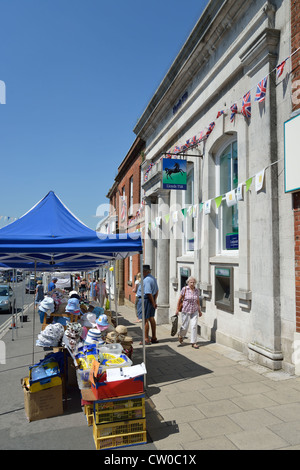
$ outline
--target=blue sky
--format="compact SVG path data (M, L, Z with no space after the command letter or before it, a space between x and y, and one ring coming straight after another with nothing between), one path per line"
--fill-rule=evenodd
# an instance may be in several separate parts
M1 170L0 197L0 216L16 217L20 217L52 189L83 223L94 229L99 221L95 216L97 207L108 202L106 195L113 183L118 168L135 139L134 127L161 81L186 40L208 2L198 0L153 0L146 2L135 0L0 0L1 23L0 34L0 79L5 83L6 95L6 105L0 105L0 152ZM8 222L1 217L0 227Z

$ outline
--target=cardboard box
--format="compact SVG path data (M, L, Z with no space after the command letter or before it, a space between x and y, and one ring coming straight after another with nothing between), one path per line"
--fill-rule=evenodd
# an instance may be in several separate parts
M29 390L29 378L22 378L21 383L24 393L24 402L25 412L27 417L30 422L51 417L58 416L63 414L62 385L55 386L47 389L32 393Z

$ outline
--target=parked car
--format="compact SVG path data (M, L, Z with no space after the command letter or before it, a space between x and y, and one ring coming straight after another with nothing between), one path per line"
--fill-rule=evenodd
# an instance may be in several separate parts
M0 312L5 311L10 313L15 312L16 308L16 298L12 288L10 286L6 285L0 285Z

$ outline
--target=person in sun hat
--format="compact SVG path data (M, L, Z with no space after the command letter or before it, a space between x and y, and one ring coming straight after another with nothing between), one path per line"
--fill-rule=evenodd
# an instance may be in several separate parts
M77 291L73 290L74 291L70 291L69 296L69 298L75 298L79 300L80 300L80 296Z
M151 270L150 266L145 264L143 267L143 274L144 300L145 322L145 343L148 344L154 343L158 343L156 336L156 330L155 311L157 307L157 303L156 302L159 290L158 289L158 285L155 277L151 274ZM142 310L141 287L141 283L138 288L137 295L139 299L137 306L138 314L138 318L142 320ZM151 324L152 337L149 341L149 330ZM140 344L143 344L141 340Z
M54 301L52 298L52 297L46 295L42 301L40 303L38 309L38 313L40 317L40 321L42 325L43 323L45 314L47 314L47 319L49 322L50 318L50 313L53 313L55 309Z
M44 298L44 287L41 280L39 280L37 281L36 292L35 303L37 304L43 300Z

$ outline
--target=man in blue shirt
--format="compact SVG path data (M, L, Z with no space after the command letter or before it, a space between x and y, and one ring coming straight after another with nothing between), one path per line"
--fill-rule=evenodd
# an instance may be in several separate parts
M156 302L159 290L158 289L158 285L155 277L151 275L151 269L149 265L143 265L143 272L144 302L145 324L145 344L158 343L156 336L156 330L155 311L157 307L157 303ZM142 317L142 308L141 289L141 285L140 285L137 292L137 297L139 298L137 306L138 318L141 319ZM149 339L149 330L151 324L152 336L150 341ZM144 344L141 341L140 344Z
M56 288L56 286L57 278L53 278L51 282L48 285L48 292L50 292Z

